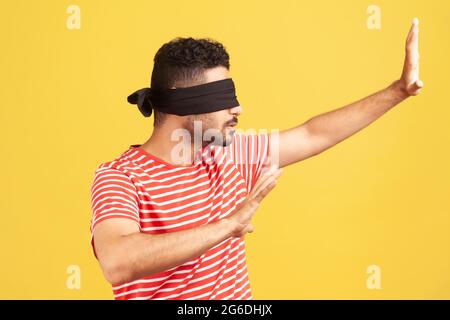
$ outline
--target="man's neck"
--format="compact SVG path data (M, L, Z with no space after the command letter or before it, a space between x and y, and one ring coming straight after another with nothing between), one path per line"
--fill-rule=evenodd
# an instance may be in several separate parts
M195 161L194 157L199 148L195 149L194 146L193 141L184 141L178 140L172 141L171 136L173 131L180 128L168 128L167 126L165 127L154 128L153 132L151 136L141 147L147 152L163 160L168 163L175 165L181 166L185 165L187 166L191 165ZM180 143L186 143L183 149L190 151L190 157L184 161L174 158L177 155L171 155L176 145L178 150L180 150ZM193 140L193 137L190 138Z

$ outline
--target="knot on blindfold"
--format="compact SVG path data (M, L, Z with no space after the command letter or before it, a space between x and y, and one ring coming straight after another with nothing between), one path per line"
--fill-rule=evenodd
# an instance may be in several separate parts
M152 113L152 109L160 110L161 112L183 116L188 115L208 113L230 108L235 107L240 105L236 96L233 79L229 78L189 87L172 89L163 89L155 90L151 88L143 88L129 95L127 99L129 103L137 105L140 111L145 117L149 117Z
M151 88L143 88L139 90L138 90L127 97L127 101L132 104L136 104L141 113L146 117L150 117L151 116L153 107L151 102L152 90Z

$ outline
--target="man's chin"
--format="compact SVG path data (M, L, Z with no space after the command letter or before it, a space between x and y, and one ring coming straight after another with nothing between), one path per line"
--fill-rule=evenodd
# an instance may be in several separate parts
M223 142L223 147L225 147L231 144L233 139L233 136L235 132L234 128L233 130L226 131L228 132L225 134L225 138Z
M204 141L203 143L203 147L212 146L220 146L225 147L231 144L233 140L234 131L233 131L229 133L227 133L224 137L224 139L213 139L213 141Z
M215 145L219 145L223 147L226 147L232 143L233 139L233 137L234 131L231 132L224 135L224 139L220 142L221 141L217 141L217 143L212 143Z
M224 130L223 130L222 134L221 139L217 139L213 138L212 141L207 141L209 142L204 141L203 145L204 147L208 145L215 146L221 146L225 147L231 144L233 140L233 137L235 133L235 129L228 128Z

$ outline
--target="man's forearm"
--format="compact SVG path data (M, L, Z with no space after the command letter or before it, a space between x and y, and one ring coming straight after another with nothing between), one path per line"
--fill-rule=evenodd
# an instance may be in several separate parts
M360 100L343 107L314 117L303 124L307 130L309 136L316 140L320 146L320 152L338 143L364 128L377 119L393 107L408 97L408 96L400 87L397 80L386 88Z
M135 233L121 237L111 244L111 248L114 253L109 267L104 269L106 278L114 285L125 283L178 266L186 262L199 256L209 249L232 236L233 230L233 224L226 219L223 219L216 222L198 227L181 231L156 235L141 233Z

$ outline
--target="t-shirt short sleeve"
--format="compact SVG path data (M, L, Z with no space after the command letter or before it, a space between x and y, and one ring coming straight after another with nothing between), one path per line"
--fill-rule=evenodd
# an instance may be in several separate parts
M96 225L105 220L111 218L127 218L139 223L139 217L138 196L137 191L129 176L119 170L112 168L103 168L101 167L96 170L91 190L91 204L92 210L91 231L93 231Z
M264 166L270 155L270 137L267 132L246 134L235 132L233 136L233 141L230 146L231 150L231 156L234 163L240 172L246 183L248 192L250 192L258 179Z
M95 227L101 222L111 218L123 218L132 220L139 225L139 215L138 196L137 191L129 176L119 170L112 168L100 166L96 171L91 189L91 203L92 215L90 228L91 232L91 242L93 246L93 232Z

